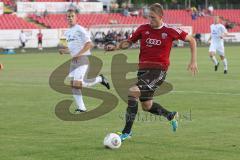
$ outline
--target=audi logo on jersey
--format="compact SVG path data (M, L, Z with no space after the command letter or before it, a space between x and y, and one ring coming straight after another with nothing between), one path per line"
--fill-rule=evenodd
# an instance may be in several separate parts
M147 46L152 47L152 45L159 45L157 46L161 45L161 40L148 38L149 39L146 39Z

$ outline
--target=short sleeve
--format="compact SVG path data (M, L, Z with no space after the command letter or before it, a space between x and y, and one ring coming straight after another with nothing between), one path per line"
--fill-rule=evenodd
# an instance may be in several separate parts
M180 40L184 41L186 37L188 34L188 33L179 28L171 28L171 35L174 40Z
M68 36L67 31L68 30L65 30L63 34L63 37L67 39L67 34Z
M224 25L221 25L222 34L223 33L228 33L228 32Z
M86 42L91 42L90 33L83 28L81 27L80 26L78 32L80 32L79 36L80 36L83 41L83 42L88 43Z
M138 27L136 31L131 34L133 35L130 35L130 38L128 40L134 43L140 39L141 39L141 35L142 27L141 25L140 27Z

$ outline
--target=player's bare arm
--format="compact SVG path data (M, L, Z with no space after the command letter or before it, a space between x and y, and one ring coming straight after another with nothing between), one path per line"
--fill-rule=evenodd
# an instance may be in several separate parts
M190 62L188 66L188 70L192 72L191 73L194 75L198 72L197 61L197 57L196 42L195 40L192 36L188 35L187 35L185 39L185 41L189 42L191 51L191 57Z
M232 35L228 33L222 33L224 34L220 37L223 39L225 37L235 37L235 35Z
M131 48L132 42L128 40L124 40L122 41L117 45L115 45L111 43L106 44L104 48L106 50L104 51L108 51L123 50L128 49L130 46Z
M211 38L211 34L207 42L209 44L210 44Z

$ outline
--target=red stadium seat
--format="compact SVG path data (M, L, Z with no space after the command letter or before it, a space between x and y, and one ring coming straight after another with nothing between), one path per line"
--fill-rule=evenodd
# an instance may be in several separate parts
M8 14L6 15L1 15L0 18L1 23L0 28L1 29L26 29L30 28L35 29L40 28L34 24L28 22L23 19L18 17L14 15L10 15Z
M193 33L209 33L210 31L210 26L213 22L213 18L209 16L203 17L197 17L196 21L191 19L191 13L186 11L187 10L165 10L164 19L165 23L176 24L180 24L186 26L193 26ZM111 13L107 14L79 14L77 15L78 19L78 23L86 27L88 27L96 25L108 25L106 24L117 22L117 24L141 24L146 23L149 21L145 18L141 17L123 16L122 14L118 13ZM28 17L48 27L53 28L63 28L67 26L67 23L65 14L51 14L45 17L40 18L32 15ZM215 16L217 14L221 16L224 16L233 22L239 23L240 25L240 10L215 10L214 12ZM239 26L238 26L233 29L229 31L238 31L239 33Z

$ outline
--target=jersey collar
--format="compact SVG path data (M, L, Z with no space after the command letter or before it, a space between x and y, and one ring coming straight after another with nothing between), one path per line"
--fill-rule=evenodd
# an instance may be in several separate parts
M166 23L162 23L162 25L157 28L152 28L155 29L162 29L165 24Z

